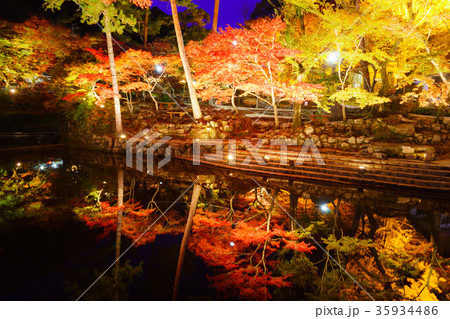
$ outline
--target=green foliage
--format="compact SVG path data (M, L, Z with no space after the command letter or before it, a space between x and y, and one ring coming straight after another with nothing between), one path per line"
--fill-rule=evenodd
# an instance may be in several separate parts
M362 108L369 106L386 103L390 102L390 99L385 97L379 97L372 93L366 91L360 88L352 88L348 87L343 90L338 91L333 94L329 98L330 100L342 103L343 102L348 102L355 103Z
M13 171L13 175L11 177L6 170L0 170L0 228L6 227L19 219L32 217L45 208L42 202L42 200L46 198L46 191L40 188L46 183L46 175L38 174L33 173L31 180L25 181L17 172Z
M411 262L411 256L405 253L402 257L397 255L394 257L383 254L380 254L380 260L384 262L387 268L393 270L393 275L394 281L399 287L408 286L412 285L408 279L419 280L426 270L420 269L418 263L419 260L415 260Z
M104 28L108 25L111 32L116 32L120 34L122 33L127 25L134 27L136 23L136 19L132 16L128 15L124 12L127 5L126 1L122 0L115 4L109 4L104 1L94 0L77 0L79 1L73 1L81 7L81 22L89 24L94 24L101 23ZM70 0L45 0L44 5L45 9L60 10L63 3ZM105 21L106 17L108 17L110 21Z
M101 301L105 300L110 301L116 300L116 296L118 296L120 300L127 300L128 298L129 285L135 281L136 277L140 276L143 272L143 260L136 266L131 265L130 261L126 260L124 264L120 265L116 264L116 267L110 272L102 276L100 271L96 270L88 273L92 275L88 277L91 282L99 278L95 285L83 296L83 300ZM81 294L85 292L85 288L81 288L79 282L83 282L83 287L88 284L86 281L86 277L80 279L77 281L69 281L65 282L65 290L70 293L74 300L78 298Z
M335 251L347 255L351 255L371 247L374 247L374 244L371 239L367 240L359 239L354 237L344 236L338 239L331 233L327 239L323 238L323 241L328 251Z

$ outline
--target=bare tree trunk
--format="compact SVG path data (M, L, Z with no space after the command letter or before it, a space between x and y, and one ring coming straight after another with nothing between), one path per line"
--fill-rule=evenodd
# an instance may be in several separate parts
M147 8L145 13L144 28L144 48L147 48L148 34L148 21L149 13L149 9Z
M235 104L235 100L236 88L233 92L232 98L231 99L232 105L237 115L238 111L238 110Z
M121 243L122 221L122 214L124 182L124 170L119 168L118 173L118 202L117 204L120 208L117 213L117 224L116 235L115 258L116 261L115 266L114 275L115 293L114 298L117 302L119 299L119 289L120 279L119 277L120 263L119 259L120 255Z
M301 113L302 107L301 103L294 103L293 110L293 120L292 131L295 132L302 126L302 122Z
M345 106L345 102L343 101L341 106L342 108L342 114L343 122L346 122L347 119L346 114Z
M218 19L219 8L219 4L220 0L215 0L214 12L213 19L212 28L212 32L217 33Z
M188 85L193 113L194 119L200 119L202 116L201 110L199 105L194 86L191 71L185 50L184 45L180 24L177 9L176 0L170 0L172 14L177 40L179 51L186 77L186 81Z
M173 294L172 299L176 301L178 297L180 278L183 264L188 241L191 231L193 222L193 218L196 211L198 200L200 195L201 187L199 184L195 184L193 190L189 214L188 217L181 245L180 250L175 279L173 290Z
M278 108L275 96L272 88L272 104L274 111L274 116L275 126L277 127L279 126L278 109Z
M117 75L115 65L114 55L113 48L111 30L110 21L107 10L102 13L104 13L105 27L105 31L107 42L108 57L109 57L112 84L114 95L114 105L116 128L116 134L119 135L123 133L122 120L121 115L120 96L118 86Z

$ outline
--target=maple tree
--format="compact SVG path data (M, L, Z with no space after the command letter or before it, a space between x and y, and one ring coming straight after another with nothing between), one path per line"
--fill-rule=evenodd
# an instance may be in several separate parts
M101 23L106 37L109 62L109 67L111 76L113 92L115 121L116 123L116 134L121 135L123 131L122 122L120 101L116 70L115 65L113 46L112 33L115 32L122 33L126 25L134 25L137 21L132 17L126 16L123 11L115 7L113 4L117 0L82 0L74 1L77 5L81 7L81 20L89 24L96 24ZM66 0L45 0L45 6L49 9L60 9L62 5ZM132 3L139 7L144 8L148 7L152 4L152 0L128 0Z
M274 257L281 251L286 250L301 253L311 252L316 248L300 240L297 234L287 230L286 220L276 212L274 202L262 193L252 191L248 193L237 196L231 210L214 212L198 209L194 219L192 239L188 247L208 265L215 268L217 274L209 277L212 286L226 298L238 298L242 300L267 300L273 298L269 289L292 286L288 275L276 275L275 270L278 263ZM247 207L241 211L237 207Z
M418 79L422 79L437 72L445 89L448 81L444 75L449 68L445 55L448 50L448 33L445 22L449 18L446 1L439 0L427 1L404 0L398 1L394 5L388 1L342 1L335 5L304 0L287 0L282 11L289 26L285 39L292 47L305 48L303 52L305 75L313 79L321 70L325 74L336 72L339 82L330 86L327 95L341 104L345 120L345 101L362 107L374 104L382 104L389 101L382 97L392 94L396 88L393 81L397 81L397 88L402 88ZM300 21L295 13L299 10L306 13L304 21ZM352 81L352 74L362 75L362 83ZM380 75L380 81L376 78Z
M133 110L132 97L135 92L148 92L158 111L158 102L155 98L152 93L156 88L162 85L163 76L167 75L176 76L179 74L178 68L180 64L178 56L174 55L158 56L154 56L148 51L130 49L115 57L115 62L117 74L118 88L121 95L119 97L125 99L131 113ZM66 79L67 87L69 88L68 93L62 100L70 101L74 99L90 98L94 98L94 103L98 106L103 107L114 95L109 74L109 66L108 57L101 50L90 48L85 50L95 57L97 63L88 62L81 65L75 65L68 68L69 75ZM162 66L164 71L160 72L155 70L155 66Z
M12 83L23 83L32 84L45 73L49 73L56 64L74 51L87 47L93 43L93 39L88 37L76 38L72 37L70 29L60 26L56 26L43 19L34 17L22 23L13 23L0 20L0 32L1 36L0 45L0 81L4 82L7 88Z
M285 28L285 23L279 18L273 19L260 19L251 23L248 28L236 29L229 27L217 33L212 33L204 40L200 42L190 42L186 51L193 61L196 79L196 84L201 98L206 99L215 98L219 103L229 101L234 105L234 97L239 90L248 95L258 96L262 100L273 107L274 111L275 124L279 125L278 112L278 103L282 101L298 102L311 101L320 105L320 85L304 83L298 77L286 79L281 76L284 61L288 59L296 60L300 51L289 49L278 42L278 36Z

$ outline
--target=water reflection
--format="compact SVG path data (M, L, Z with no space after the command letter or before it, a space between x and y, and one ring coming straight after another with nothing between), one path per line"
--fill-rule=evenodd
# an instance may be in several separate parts
M447 198L437 198L435 194L421 194L391 190L363 189L352 186L311 184L298 181L268 179L262 176L253 176L257 183L247 176L233 172L190 167L177 162L151 176L124 169L123 158L77 151L63 154L51 154L54 159L62 159L60 168L45 170L27 170L27 163L47 162L51 156L33 155L12 158L1 173L0 207L2 211L0 241L0 273L9 273L16 279L24 276L23 269L16 264L24 262L25 257L8 259L14 250L25 255L30 248L26 245L19 249L11 238L12 228L26 234L32 227L42 229L49 241L58 241L57 230L74 228L66 236L71 248L65 247L59 251L48 249L44 252L39 272L22 280L11 290L5 286L0 291L1 299L40 299L40 295L25 295L26 286L49 272L60 277L57 282L62 299L75 299L83 295L82 300L211 300L368 300L372 297L377 300L424 300L449 299L448 272L448 215L450 204ZM175 200L197 180L196 185L177 201ZM91 284L112 264L111 268L90 288ZM127 250L137 240L136 245Z

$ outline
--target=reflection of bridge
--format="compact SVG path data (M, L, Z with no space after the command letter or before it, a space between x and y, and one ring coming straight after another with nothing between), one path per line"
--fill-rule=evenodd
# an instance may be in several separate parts
M300 176L287 176L281 175L276 172L271 174L261 170L237 170L228 166L208 165L193 166L184 157L182 161L174 160L161 169L154 171L154 177L133 169L127 169L127 175L148 185L164 185L167 190L173 189L174 194L178 194L180 189L187 189L196 179L206 189L217 189L240 193L246 193L258 187L258 184L268 189L280 189L316 204L327 203L340 200L352 205L360 212L372 213L384 218L393 218L411 216L411 211L417 211L428 226L424 233L425 237L430 234L431 228L436 233L434 237L444 245L445 239L440 238L444 235L448 237L449 231L439 231L443 226L448 227L450 211L450 204L448 193L428 192L419 189L399 187L395 188L379 187L373 184L365 186L360 183L345 183L329 181L324 173L321 179L304 179ZM86 167L90 166L93 170L102 167L125 167L125 156L111 155L103 153L89 152L85 154L78 150L71 155L73 161L81 163ZM434 222L433 227L429 225L428 218L433 218ZM448 221L442 224L443 218Z
M439 165L415 161L388 159L390 160L377 160L350 156L320 153L326 165L319 165L314 158L304 157L301 165L296 164L302 148L290 146L290 150L286 151L285 164L280 164L280 148L268 147L259 149L258 153L267 165L259 165L248 150L236 150L234 164L230 166L227 150L229 145L224 145L224 155L216 155L214 147L201 147L201 157L194 158L192 150L192 144L185 141L172 140L171 145L173 152L172 157L191 163L195 159L200 160L203 166L214 167L232 171L239 171L251 174L286 179L311 181L325 183L334 183L348 185L358 185L371 188L404 189L414 190L419 192L428 191L445 196L450 195L450 166ZM251 158L249 162L244 165L243 163L246 158ZM160 148L157 153L164 154L164 149ZM203 156L208 154L208 160Z

